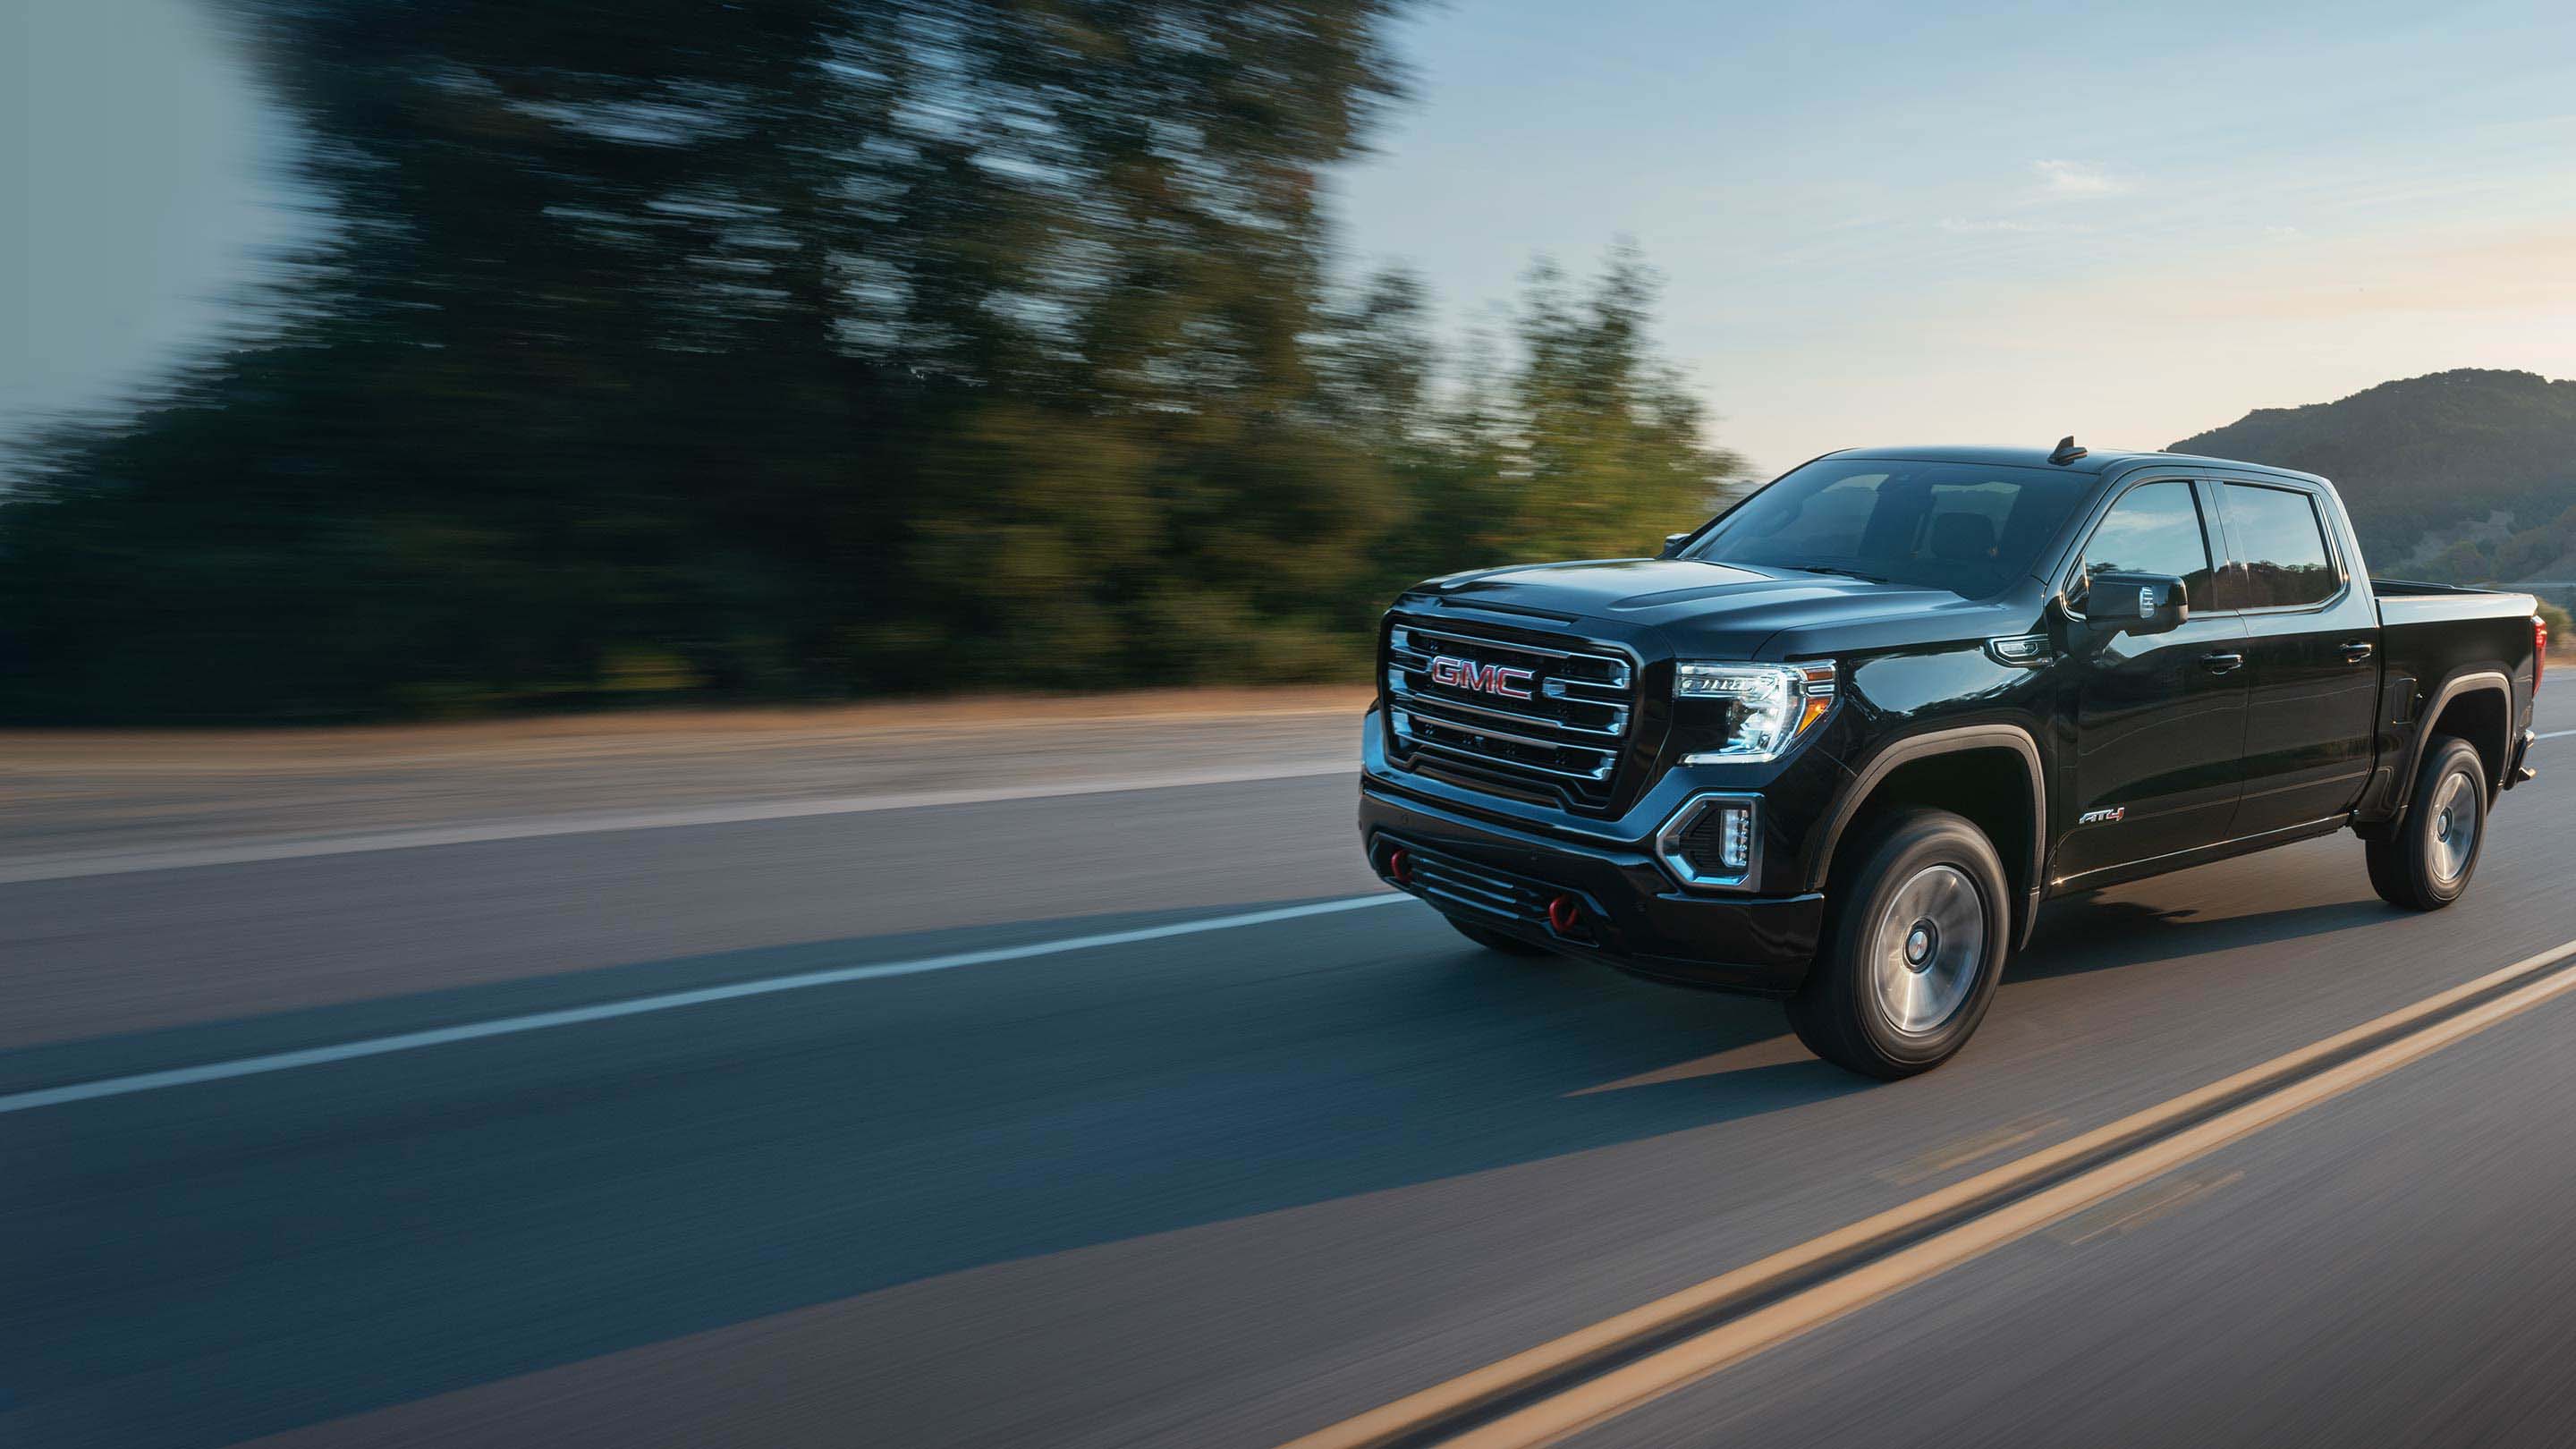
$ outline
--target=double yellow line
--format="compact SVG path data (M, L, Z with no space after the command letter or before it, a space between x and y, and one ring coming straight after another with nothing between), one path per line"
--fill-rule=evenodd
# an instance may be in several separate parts
M2215 1151L2576 988L2575 940L2368 1022L1907 1203L1293 1441L1282 1449L1376 1449L1437 1444L1444 1449L1522 1449L1559 1442Z

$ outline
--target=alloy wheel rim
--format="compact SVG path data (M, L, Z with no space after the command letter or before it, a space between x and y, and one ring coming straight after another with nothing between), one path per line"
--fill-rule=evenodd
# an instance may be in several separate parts
M1936 1031L1957 1013L1972 991L1985 951L1987 913L1974 880L1954 865L1934 864L1914 873L1892 894L1873 932L1870 955L1872 983L1885 1021L1900 1034L1919 1037Z
M2428 814L2428 862L2435 879L2446 886L2462 879L2474 854L2479 830L2476 807L2470 793L2477 784L2465 771L2454 771L2443 778Z

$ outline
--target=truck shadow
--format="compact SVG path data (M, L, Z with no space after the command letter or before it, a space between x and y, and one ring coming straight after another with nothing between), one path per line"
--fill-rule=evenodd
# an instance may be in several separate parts
M2377 900L2322 900L2245 913L2220 913L2209 900L2193 900L2189 892L2173 892L2177 906L2100 891L2043 904L2038 928L2004 971L2004 981L2040 980L2197 957L2377 926L2397 914Z
M2305 938L2386 922L2393 909L2375 900L2303 904L2250 914L2209 915L2203 902L2169 906L2132 898L2089 894L2048 902L2028 946L2016 955L2006 971L2006 981L2037 980L2140 965Z

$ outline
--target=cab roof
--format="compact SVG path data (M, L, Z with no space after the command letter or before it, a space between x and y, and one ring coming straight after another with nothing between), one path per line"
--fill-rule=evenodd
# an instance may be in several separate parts
M1949 462L1977 465L2064 469L2073 472L2097 474L2131 465L2167 464L2223 468L2323 483L2318 475L2237 460L2157 451L2092 450L2065 463L2052 463L2053 448L1961 445L1907 445L1846 448L1824 455L1828 457L1869 458L1924 462Z

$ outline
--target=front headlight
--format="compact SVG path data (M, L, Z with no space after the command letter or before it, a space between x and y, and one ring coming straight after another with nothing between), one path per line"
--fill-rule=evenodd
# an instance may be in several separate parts
M1675 692L1676 700L1720 700L1733 706L1724 742L1717 748L1685 755L1683 764L1756 763L1775 759L1826 713L1835 690L1835 670L1832 664L1791 665L1684 662L1677 665Z

